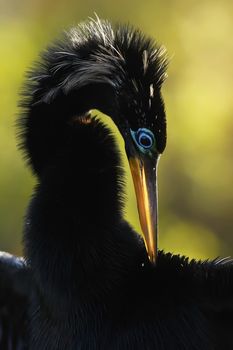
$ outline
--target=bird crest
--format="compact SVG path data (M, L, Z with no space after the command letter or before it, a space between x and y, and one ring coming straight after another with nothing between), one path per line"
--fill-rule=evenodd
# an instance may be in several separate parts
M64 38L48 49L42 54L42 65L40 62L29 74L32 87L31 92L37 94L37 99L36 103L41 101L49 103L57 97L61 91L66 94L75 89L79 89L91 84L106 84L113 88L116 94L124 90L130 91L132 96L145 90L145 83L148 88L148 94L151 99L155 90L160 88L166 76L166 70L168 62L165 48L159 45L143 35L140 31L128 25L117 25L114 27L106 20L100 20L97 16L96 19L91 19L87 22L82 23L68 31L64 32Z

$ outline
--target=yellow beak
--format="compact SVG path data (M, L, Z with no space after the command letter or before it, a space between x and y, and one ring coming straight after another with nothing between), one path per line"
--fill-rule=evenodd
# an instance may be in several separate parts
M129 162L133 180L135 189L138 210L141 227L144 235L144 239L146 247L150 261L154 264L156 263L157 253L157 246L158 240L157 236L158 224L157 192L157 166L159 155L153 167L150 159L143 159L136 157L130 157Z

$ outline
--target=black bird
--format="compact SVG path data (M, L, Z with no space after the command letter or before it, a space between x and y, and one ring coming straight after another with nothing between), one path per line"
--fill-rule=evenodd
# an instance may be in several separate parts
M228 258L202 262L190 261L186 258L157 251L156 233L157 229L156 170L157 162L166 145L166 122L163 102L160 91L165 75L167 60L163 49L139 31L127 26L112 27L109 22L96 19L80 25L66 34L63 40L57 42L42 54L41 62L35 66L30 75L23 99L24 112L19 121L22 148L38 180L26 217L24 234L25 260L2 253L0 260L0 349L64 350L115 350L119 349L146 350L222 350L233 349L233 314L233 272L232 261ZM90 115L90 109L98 109L113 119L124 139L135 187L141 224L145 237L145 243L123 218L124 190L124 174L118 148L113 135L106 125Z

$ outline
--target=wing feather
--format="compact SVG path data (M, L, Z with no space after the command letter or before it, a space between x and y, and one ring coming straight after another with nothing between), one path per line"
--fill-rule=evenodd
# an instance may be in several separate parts
M31 287L30 275L25 262L23 259L4 252L0 252L0 350L26 350L27 348L26 342L27 324L27 313Z

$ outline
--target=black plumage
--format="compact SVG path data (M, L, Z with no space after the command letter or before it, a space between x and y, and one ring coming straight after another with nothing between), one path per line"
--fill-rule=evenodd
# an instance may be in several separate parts
M132 156L132 146L129 131L147 127L154 134L156 142L156 151L151 156L156 156L164 150L166 142L166 120L160 89L165 76L167 62L163 49L129 26L112 28L108 22L97 19L81 25L71 31L60 41L43 53L41 61L32 71L24 93L23 104L24 113L19 120L21 144L27 158L38 179L26 217L24 234L25 260L5 255L0 258L0 344L2 349L60 350L64 349L79 350L141 349L218 350L233 348L232 317L233 268L231 259L220 259L210 262L189 262L187 258L159 252L154 266L150 261L143 241L123 218L124 190L124 173L117 144L110 130L97 119L89 115L89 109L98 109L111 117L118 127L125 141L127 154Z

